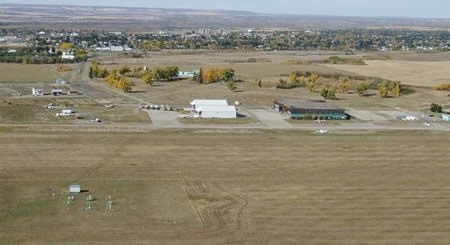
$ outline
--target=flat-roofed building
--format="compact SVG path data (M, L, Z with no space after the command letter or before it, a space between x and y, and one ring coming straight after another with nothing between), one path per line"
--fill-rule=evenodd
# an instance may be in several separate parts
M203 106L198 108L199 116L202 118L237 118L237 111L235 106Z
M204 107L213 107L224 106L228 106L228 104L227 100L223 99L223 100L202 99L195 99L189 104L191 105L193 110L197 112L197 108Z
M345 110L321 100L274 100L274 109L282 113L286 113L290 119L305 120L314 120L318 119L325 120L346 120L351 118L345 113Z

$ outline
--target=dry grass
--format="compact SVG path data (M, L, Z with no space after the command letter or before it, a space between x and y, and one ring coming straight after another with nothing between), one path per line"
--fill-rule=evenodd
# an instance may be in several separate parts
M155 131L149 134L102 134L0 133L0 183L0 238L3 244L131 244L216 244L325 244L329 245L360 244L374 245L383 244L448 244L450 240L448 207L449 199L449 133L417 132L365 133L351 132L324 136L314 135L309 132L260 131L243 134L228 132L174 130L176 131ZM91 212L85 212L87 193L77 195L73 204L67 208L65 191L70 183L78 183L96 198ZM106 211L105 195L113 196L113 212ZM53 200L48 191L49 187L56 189L57 196Z
M78 74L79 70L79 64L71 65L64 65L68 68L72 68L72 71L58 72L57 71L59 65L36 65L14 64L1 63L0 66L0 82L35 82L54 83L56 78L63 77L69 80L75 79Z
M338 69L367 76L373 76L387 79L400 81L406 84L431 87L443 83L449 82L450 76L450 61L434 62L401 61L395 60L371 60L366 62L368 66L330 65L326 66L334 69Z

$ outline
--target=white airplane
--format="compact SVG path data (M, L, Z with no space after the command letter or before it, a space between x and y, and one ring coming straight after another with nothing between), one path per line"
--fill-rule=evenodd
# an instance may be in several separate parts
M432 126L431 125L429 122L425 122L425 124L424 125L428 127Z
M320 124L323 124L321 123L326 122L326 120L321 120L319 119L314 121Z
M316 131L316 133L324 134L328 133L328 130L320 130Z

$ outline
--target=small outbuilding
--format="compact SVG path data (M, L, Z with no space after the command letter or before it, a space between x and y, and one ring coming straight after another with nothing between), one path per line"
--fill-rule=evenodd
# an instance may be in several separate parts
M63 94L63 90L59 89L52 89L51 92L52 95L57 96L62 95Z
M196 77L200 75L200 70L196 70L194 71L179 71L178 73L178 77L183 78L192 78Z
M79 193L81 192L81 188L79 184L73 184L69 186L69 193Z
M445 121L450 122L450 114L442 114L441 119Z
M56 84L62 84L63 85L68 83L68 81L62 78L57 78L55 81Z
M32 95L35 96L40 96L44 95L44 90L41 88L32 88Z

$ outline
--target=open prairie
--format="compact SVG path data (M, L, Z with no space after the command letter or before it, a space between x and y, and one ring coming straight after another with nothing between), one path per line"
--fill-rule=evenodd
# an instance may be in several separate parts
M328 65L330 68L342 70L367 76L381 77L387 79L401 81L405 84L431 87L436 85L450 82L450 61L431 62L417 61L393 60L385 60L381 61L377 60L371 61L364 61L368 64L364 66L350 65Z
M54 83L55 79L59 77L62 77L68 80L75 79L77 74L79 74L79 65L66 65L74 69L73 71L65 72L57 72L58 65L46 65L12 64L2 63L0 66L0 82L35 82L50 83Z
M3 129L0 134L0 240L2 244L234 244L325 244L329 245L360 244L370 245L389 244L446 244L450 241L449 186L450 134L442 132L343 132L322 136L300 131L264 131L190 130L154 131L146 134L64 133L32 132ZM68 206L66 193L71 183L78 183L86 192L75 196L75 200ZM94 198L90 211L86 211L87 203L86 198L90 193ZM112 210L108 212L105 197L112 196ZM48 190L55 189L55 198Z

